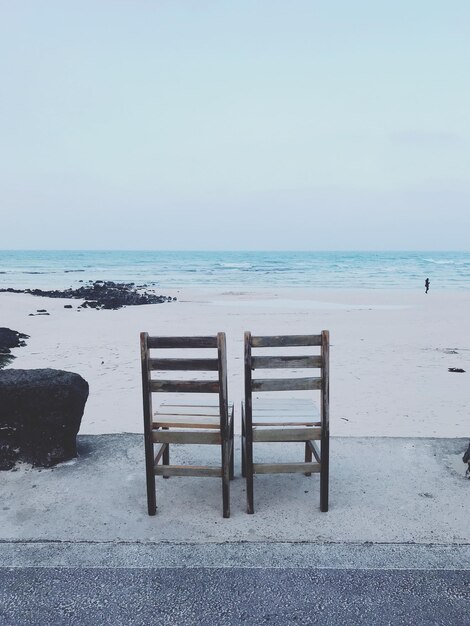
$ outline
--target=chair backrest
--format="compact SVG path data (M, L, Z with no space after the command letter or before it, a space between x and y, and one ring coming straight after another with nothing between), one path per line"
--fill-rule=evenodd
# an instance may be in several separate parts
M252 404L252 392L313 390L319 390L321 394L321 417L322 429L329 430L329 331L323 330L320 335L256 336L252 336L250 332L245 332L245 408L247 421L251 422ZM253 371L265 369L319 369L319 375L312 375L300 377L254 378ZM291 355L280 354L282 348L292 347L318 347L317 354ZM256 354L260 348L276 348L276 353L260 356Z
M142 380L145 424L151 429L152 415L152 393L164 393L217 394L219 401L221 428L223 433L228 427L227 363L226 354L226 340L225 333L220 332L215 336L176 337L152 336L143 331L140 335L141 342ZM168 378L166 372L191 372L191 377L195 371L206 372L217 372L216 377L197 380L180 378ZM187 356L187 352L194 349L214 349L214 356L192 358ZM186 352L185 357L169 358L157 352L169 349L173 349ZM165 371L165 378L160 376Z

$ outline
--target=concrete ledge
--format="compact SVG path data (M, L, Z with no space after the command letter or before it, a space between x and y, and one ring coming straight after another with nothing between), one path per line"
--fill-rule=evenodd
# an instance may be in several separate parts
M0 567L85 568L134 568L138 569L161 568L275 568L356 569L458 570L470 569L470 545L447 545L367 544L320 544L292 543L186 544L82 543L61 542L62 543L0 543Z
M33 469L29 466L2 473L0 487L0 542L121 542L163 544L222 544L242 542L260 544L295 544L362 543L447 545L470 544L470 526L467 519L470 485L461 456L468 443L467 439L341 438L331 440L331 468L330 511L326 514L319 511L319 475L270 475L255 477L255 515L245 514L245 482L239 475L239 444L236 451L236 477L231 488L231 519L222 519L221 480L216 478L157 478L157 516L147 516L144 463L143 436L135 434L114 435L78 436L79 459L48 469ZM218 450L205 446L179 446L172 449L172 461L195 464L211 455L218 461ZM258 444L259 461L285 457L286 445ZM298 460L303 453L302 444L290 444L293 450L289 459Z

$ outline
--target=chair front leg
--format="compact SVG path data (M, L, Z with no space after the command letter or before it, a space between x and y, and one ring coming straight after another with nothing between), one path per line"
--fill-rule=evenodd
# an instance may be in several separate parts
M222 484L223 506L223 518L230 518L230 456L231 448L230 441L224 438L222 445Z
M246 478L246 448L245 425L244 408L242 404L241 411L241 426L242 430L241 435L241 467L242 477Z
M234 410L232 406L231 422L230 429L230 480L234 480Z
M148 514L153 517L156 513L156 489L154 468L153 443L146 437L145 445L146 467L146 484L147 492Z
M320 479L320 508L321 512L327 512L329 507L329 437L324 437L321 442L321 456Z

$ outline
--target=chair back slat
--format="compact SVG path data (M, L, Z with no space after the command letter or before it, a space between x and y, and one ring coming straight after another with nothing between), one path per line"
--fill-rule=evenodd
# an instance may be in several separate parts
M320 355L309 355L307 356L252 356L252 369L277 369L288 368L293 369L316 368L322 368L322 359Z
M218 371L219 365L218 359L204 359L200 358L196 359L182 358L175 359L171 358L152 358L150 361L150 366L151 370L156 371Z
M252 391L260 392L275 391L285 391L308 390L320 390L322 386L322 378L305 377L303 378L284 378L262 379L252 379Z
M308 346L320 346L322 342L322 335L286 335L282 336L251 336L251 345L254 348L269 347L285 347Z
M178 348L182 349L193 348L217 348L217 337L203 337L199 336L189 337L160 337L148 336L148 349L154 349L158 348L163 349L167 349Z

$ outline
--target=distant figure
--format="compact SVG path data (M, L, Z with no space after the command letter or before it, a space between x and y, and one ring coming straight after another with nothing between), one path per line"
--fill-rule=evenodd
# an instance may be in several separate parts
M466 451L463 456L463 459L462 459L464 463L468 463L468 467L466 471L466 475L469 479L470 477L470 442L469 445Z
M427 294L429 290L430 282L429 278L426 278L425 283L425 293Z

